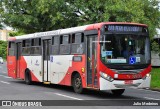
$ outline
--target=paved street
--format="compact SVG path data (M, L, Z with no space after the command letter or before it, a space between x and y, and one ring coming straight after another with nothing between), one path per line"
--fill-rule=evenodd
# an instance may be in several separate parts
M107 92L100 92L89 90L85 90L87 91L83 94L78 94L74 93L71 87L62 86L56 85L44 85L39 83L35 83L32 85L27 85L21 80L15 80L7 76L6 63L2 64L0 64L0 100L110 100L109 102L112 104L112 102L111 100L122 100L119 102L123 102L123 100L136 100L140 99L147 100L160 100L160 92L153 91L140 89L127 89L123 95L124 96L118 97L116 97L112 95L109 91ZM149 109L160 108L156 106L152 106L154 107L146 107ZM86 108L90 109L94 106L88 106ZM109 106L105 107L100 106L102 107L100 108L109 108ZM115 107L113 108L119 109L122 107ZM140 107L136 107L143 109L144 107L142 106ZM78 109L81 107L79 106L76 108ZM38 109L40 108L38 107L33 107ZM130 108L134 108L132 105ZM127 109L128 109L128 107L124 107ZM97 108L99 107L95 107L93 108Z

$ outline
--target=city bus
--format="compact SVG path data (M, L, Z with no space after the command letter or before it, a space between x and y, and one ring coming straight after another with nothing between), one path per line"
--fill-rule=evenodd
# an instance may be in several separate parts
M151 65L154 67L159 67L160 65L160 53L156 53L155 51L151 51ZM153 39L152 42L156 42L160 47L160 35L156 35Z
M86 89L92 89L101 91L105 91L109 90L115 95L122 95L126 88L130 87L137 88L146 88L150 87L150 83L151 75L150 76L151 69L150 42L148 29L147 25L143 24L136 23L118 22L101 22L82 26L56 30L44 32L39 32L20 36L12 37L8 39L8 53L7 60L8 76L16 79L20 79L24 80L26 84L31 84L34 82L41 82L45 84L56 84L61 85L72 86L74 91L77 93L82 93Z

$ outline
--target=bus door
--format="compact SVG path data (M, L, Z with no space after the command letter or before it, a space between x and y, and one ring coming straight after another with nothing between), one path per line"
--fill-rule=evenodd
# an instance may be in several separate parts
M47 81L51 81L50 78L50 59L51 45L51 40L49 39L45 39L47 40L43 40L43 80L47 82Z
M97 41L97 37L96 35L94 36L87 36L87 86L89 87L93 87L97 88L98 87L97 72L97 44L96 39Z
M20 70L21 66L20 64L21 56L21 52L22 44L23 43L20 42L16 43L16 77L19 78L20 78L20 74L21 68Z

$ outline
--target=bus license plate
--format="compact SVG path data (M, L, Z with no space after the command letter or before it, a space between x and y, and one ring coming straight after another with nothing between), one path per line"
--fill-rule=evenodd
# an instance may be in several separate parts
M125 82L123 83L128 84L133 84L133 80L125 80Z

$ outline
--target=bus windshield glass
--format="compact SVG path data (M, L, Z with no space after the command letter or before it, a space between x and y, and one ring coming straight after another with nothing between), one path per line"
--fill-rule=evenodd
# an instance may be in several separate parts
M115 34L108 34L103 36L103 40L101 44L101 60L106 64L128 64L132 65L139 64L149 64L150 62L150 49L149 38L147 36L141 35L133 35Z

